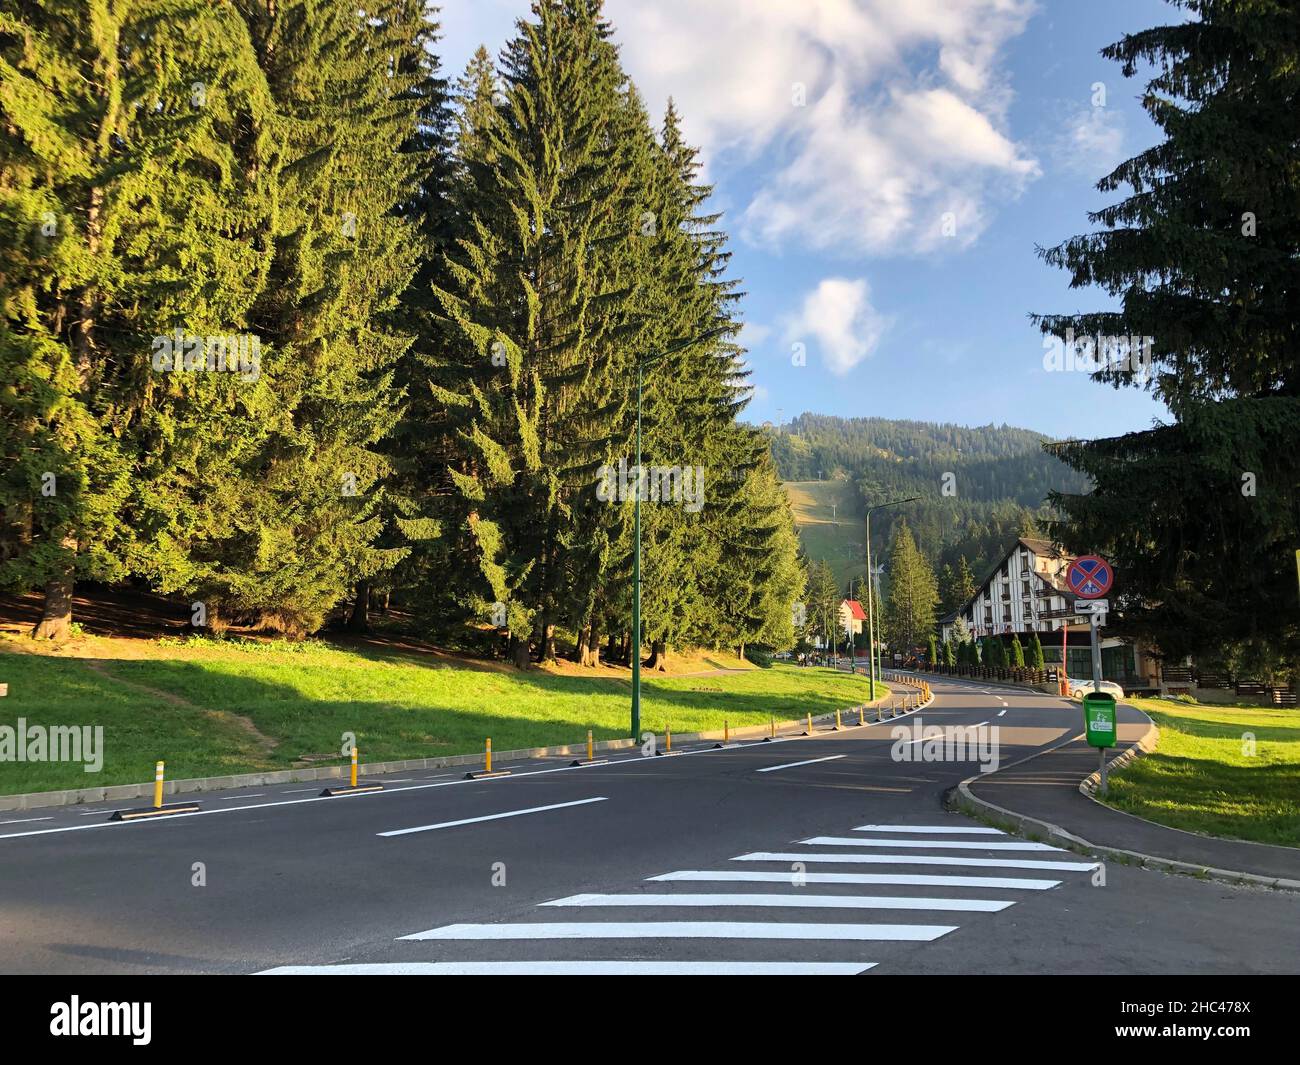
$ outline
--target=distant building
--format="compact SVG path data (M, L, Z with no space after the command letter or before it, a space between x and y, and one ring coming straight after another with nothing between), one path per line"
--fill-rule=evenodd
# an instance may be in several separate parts
M1067 673L1072 679L1092 677L1089 619L1075 610L1077 598L1068 588L1065 575L1074 558L1049 541L1037 538L1019 537L966 603L938 622L943 641L953 638L958 617L963 618L973 637L1020 634L1023 640L1030 633L1038 633L1048 667L1061 664L1063 642L1069 657ZM1102 630L1103 678L1114 680L1126 689L1159 687L1157 661L1134 640Z
M862 633L867 616L860 601L850 599L846 599L841 602L839 610L839 623L840 631L856 636Z

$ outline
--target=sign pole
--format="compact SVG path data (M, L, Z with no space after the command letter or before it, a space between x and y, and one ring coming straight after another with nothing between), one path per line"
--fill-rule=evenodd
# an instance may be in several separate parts
M1092 612L1090 626L1094 691L1099 693L1101 689L1102 673L1102 662L1100 646L1100 621L1101 615L1097 612ZM1100 792L1103 796L1107 794L1108 787L1107 774L1106 748L1099 748L1099 770Z

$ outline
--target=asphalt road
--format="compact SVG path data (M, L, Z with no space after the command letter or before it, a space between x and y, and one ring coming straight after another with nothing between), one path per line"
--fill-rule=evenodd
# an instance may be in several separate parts
M0 970L7 973L406 972L1244 973L1300 970L1300 897L1111 865L996 832L941 808L942 792L979 768L976 760L898 760L894 729L983 725L1006 764L1077 733L1078 705L1021 690L940 679L934 705L908 718L770 743L699 744L672 758L620 753L606 764L569 768L566 760L514 764L510 776L469 782L453 771L387 777L384 792L324 799L307 783L202 795L203 813L148 822L109 823L113 804L0 815Z

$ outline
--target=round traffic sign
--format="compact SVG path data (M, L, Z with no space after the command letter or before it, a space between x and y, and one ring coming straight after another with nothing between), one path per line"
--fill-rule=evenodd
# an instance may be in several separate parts
M1074 560L1067 572L1067 584L1076 596L1086 599L1094 599L1104 597L1113 585L1114 575L1110 564L1097 555L1084 555Z

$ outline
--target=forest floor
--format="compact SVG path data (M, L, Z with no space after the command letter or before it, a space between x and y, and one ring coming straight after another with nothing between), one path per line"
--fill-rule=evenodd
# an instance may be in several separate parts
M220 638L185 634L183 621L159 627L157 619L133 619L123 635L111 621L112 609L87 605L75 637L58 646L27 637L32 603L0 600L0 683L8 683L8 696L0 701L0 725L103 725L103 768L88 774L80 763L0 761L0 793L100 786L151 779L153 762L164 759L169 779L342 763L344 741L352 733L365 762L476 753L490 735L496 751L584 742L589 728L598 741L627 735L631 673L625 666L584 669L570 663L520 672L501 662L461 657L405 636L345 636L295 641L237 635ZM760 670L728 653L701 651L669 655L670 673L642 671L642 724L660 735L762 724L855 706L868 698L868 681L837 670L780 665Z

